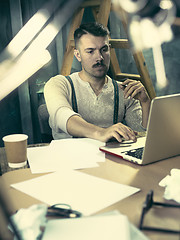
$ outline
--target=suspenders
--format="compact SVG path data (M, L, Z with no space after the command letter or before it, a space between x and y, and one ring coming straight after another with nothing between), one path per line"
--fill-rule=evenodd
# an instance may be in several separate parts
M113 124L119 123L118 122L118 117L119 103L119 90L117 82L114 80L112 80L114 87L114 109Z
M114 88L114 109L113 124L119 123L118 122L118 117L119 101L119 91L117 82L114 80L112 80ZM75 91L73 82L71 78L69 77L71 76L65 76L66 78L69 82L71 86L72 90L72 107L75 112L78 113L78 108L77 104Z
M78 109L77 105L76 96L75 92L74 85L71 78L69 76L65 76L68 80L71 86L72 90L72 107L74 111L74 112L78 113Z

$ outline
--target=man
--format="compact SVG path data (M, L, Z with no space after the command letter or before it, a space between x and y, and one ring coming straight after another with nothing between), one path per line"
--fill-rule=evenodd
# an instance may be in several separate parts
M70 80L61 75L57 75L46 83L44 91L46 103L50 116L50 125L52 129L54 139L69 137L86 137L106 142L113 138L120 142L124 139L136 141L136 131L146 131L150 105L150 99L143 85L138 81L128 79L121 83L112 80L107 74L109 68L110 62L109 30L102 25L97 23L87 23L80 26L74 33L75 45L74 55L82 66L82 71L70 74ZM73 111L73 99L77 105L77 109ZM74 88L75 95L72 93Z

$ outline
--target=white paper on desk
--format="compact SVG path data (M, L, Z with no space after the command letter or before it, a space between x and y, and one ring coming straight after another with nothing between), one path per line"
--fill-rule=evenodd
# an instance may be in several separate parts
M149 238L148 238L135 226L130 222L128 220L129 225L130 237L131 240L149 240ZM117 210L113 210L113 211L101 213L95 216L109 216L120 215L121 213ZM120 232L120 229L119 230Z
M40 173L46 173L58 171L60 169L81 169L88 168L96 167L100 166L95 162L91 162L83 161L83 159L78 159L75 161L69 161L61 156L59 156L54 152L49 149L49 145L45 147L38 147L28 148L27 151L28 160L30 167L31 171L33 174Z
M59 155L63 156L67 159L70 160L77 161L80 159L78 158L85 160L83 161L92 162L104 162L105 160L105 155L100 153L99 148L101 146L106 144L97 140L86 138L70 138L68 139L52 140L50 144L50 149L51 149L57 153Z
M67 240L109 240L111 239L116 240L130 240L130 236L128 220L126 216L118 214L119 215L101 216L86 217L73 219L56 220L52 220L48 221L43 237L43 240L58 240L56 239Z
M49 146L42 147L28 148L27 151L28 159L32 173L40 173L53 172L63 168L74 169L79 169L96 167L100 166L96 163L105 161L105 154L99 151L99 146L103 143L98 141L84 138L85 139L73 139L53 140Z
M71 205L72 208L79 211L85 215L89 215L94 213L127 197L139 191L140 189L106 180L83 173L71 170L73 171L65 171L57 172L49 174L36 178L19 183L10 185L13 187L40 200L41 201L51 205L59 203L65 203Z

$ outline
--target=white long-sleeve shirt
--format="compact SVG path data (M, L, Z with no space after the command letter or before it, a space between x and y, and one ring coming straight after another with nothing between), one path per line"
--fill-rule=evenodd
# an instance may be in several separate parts
M77 72L70 75L74 85L77 102L78 109L78 113L73 111L71 98L72 96L72 91L71 86L68 80L62 75L58 75L50 79L46 84L44 89L44 93L45 99L50 117L49 122L52 132L54 139L66 138L71 137L67 131L67 122L70 117L76 114L79 114L83 119L92 124L102 127L108 127L113 125L114 105L114 87L111 78L107 76L109 80L104 85L101 92L97 97L96 95L88 82L83 81L79 76L78 72ZM145 129L142 125L142 112L140 104L138 100L133 99L129 98L125 99L123 91L120 87L120 85L118 82L119 92L119 107L118 122L124 122L125 120L126 125L130 127L136 131L144 131Z

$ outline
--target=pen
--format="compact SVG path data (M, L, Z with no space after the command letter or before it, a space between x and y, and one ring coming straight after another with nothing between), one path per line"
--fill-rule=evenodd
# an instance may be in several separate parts
M128 78L124 78L122 79L121 79L119 83L120 83L123 88L126 88L128 84L123 85L125 84L123 84L125 80L129 79Z

